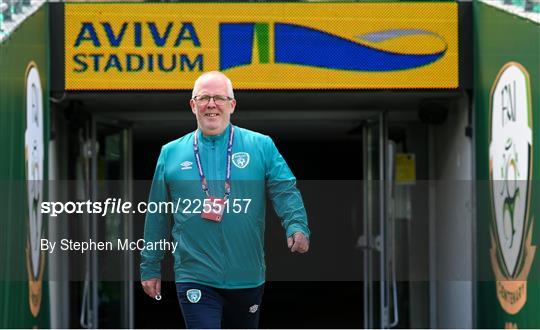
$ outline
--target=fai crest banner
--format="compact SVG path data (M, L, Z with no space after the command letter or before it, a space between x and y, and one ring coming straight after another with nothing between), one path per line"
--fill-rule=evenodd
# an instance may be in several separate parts
M65 85L67 90L191 90L194 81L202 72L214 70L224 71L232 80L236 89L338 89L387 88L458 88L458 19L456 3L402 3L395 3L181 3L144 3L132 4L110 3L65 3Z
M502 307L508 314L516 314L522 309L527 300L527 279L533 260L536 249L532 244L533 219L530 214L531 202L531 188L533 165L533 123L529 73L520 63L508 62L500 71L492 88L491 95L491 128L489 152L489 160L492 204L494 217L491 233L491 261L497 284L497 296Z

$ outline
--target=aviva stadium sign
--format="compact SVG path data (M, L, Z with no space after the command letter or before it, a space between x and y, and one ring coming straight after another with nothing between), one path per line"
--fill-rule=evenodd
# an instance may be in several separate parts
M202 71L221 70L233 80L236 89L297 89L458 88L458 31L457 4L452 2L434 3L389 3L134 3L130 4L110 3L65 3L65 86L67 90L189 90Z

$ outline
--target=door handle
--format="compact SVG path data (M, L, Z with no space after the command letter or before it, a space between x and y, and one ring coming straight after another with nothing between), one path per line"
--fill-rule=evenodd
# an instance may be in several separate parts
M80 324L82 328L86 328L87 329L91 327L91 323L89 319L90 312L89 301L89 272L87 269L86 273L85 278L82 298L82 302L80 316Z
M394 219L391 219L392 223L392 247L391 270L391 279L392 291L393 307L393 311L392 316L393 318L390 324L390 328L393 328L397 326L399 322L399 315L397 295L396 265L395 258L395 223Z
M396 230L395 215L392 208L394 207L394 199L390 198L388 217L389 224L390 252L390 284L392 288L391 294L393 302L392 315L392 319L389 325L390 328L393 328L397 326L399 322L399 314L397 294L396 256L396 236L395 234Z
M382 240L380 235L376 236L372 243L370 244L367 243L367 239L366 235L362 235L358 238L356 246L358 249L375 251L380 252L381 252L381 242Z

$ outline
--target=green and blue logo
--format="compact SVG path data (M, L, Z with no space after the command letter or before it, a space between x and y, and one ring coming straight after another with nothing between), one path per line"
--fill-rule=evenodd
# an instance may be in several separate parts
M393 29L356 36L361 42L351 40L320 30L295 24L283 23L274 23L274 63L296 65L340 70L374 72L384 72L411 69L427 65L437 61L443 57L447 50L447 42L439 35L430 31L419 29ZM220 28L220 71L251 64L254 47L256 42L259 64L270 63L270 36L268 23L221 23ZM438 39L443 46L439 50L417 53L377 48L376 44L393 39L394 40L409 36L425 36Z

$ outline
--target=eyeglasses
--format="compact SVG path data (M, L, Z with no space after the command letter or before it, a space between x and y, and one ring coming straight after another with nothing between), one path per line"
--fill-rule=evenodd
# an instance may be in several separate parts
M213 99L215 104L220 106L225 105L226 102L229 101L233 100L233 98L227 96L219 95L209 96L211 95L201 95L193 98L193 99L197 104L201 105L205 105L209 103L211 98L212 99Z

